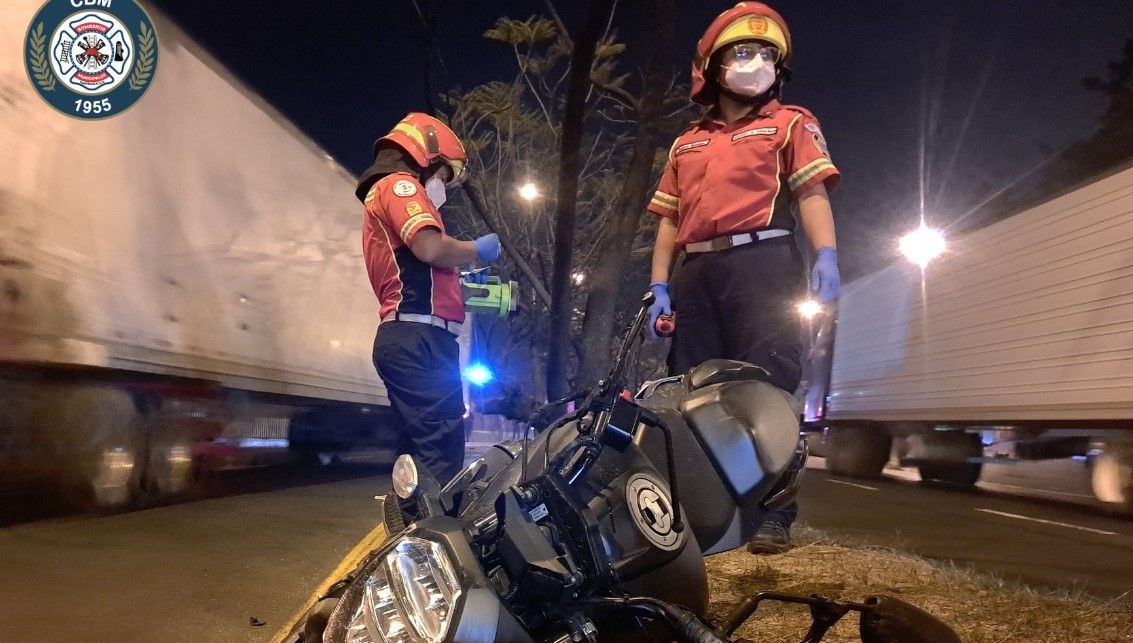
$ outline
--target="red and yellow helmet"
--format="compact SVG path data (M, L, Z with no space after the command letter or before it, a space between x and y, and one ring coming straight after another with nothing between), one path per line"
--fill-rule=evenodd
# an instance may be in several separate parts
M421 168L427 168L439 161L448 165L452 171L452 179L447 183L451 185L458 184L465 178L467 155L463 145L455 133L441 121L427 114L414 112L407 115L386 135L378 139L375 145L375 153L383 142L395 145L408 153Z
M710 60L717 51L733 43L745 40L760 40L774 45L783 53L779 64L785 66L789 61L792 51L790 34L785 21L775 10L760 2L740 2L734 7L720 14L709 26L697 45L697 54L692 66L692 80L690 100L702 104L710 104L709 85L707 76Z

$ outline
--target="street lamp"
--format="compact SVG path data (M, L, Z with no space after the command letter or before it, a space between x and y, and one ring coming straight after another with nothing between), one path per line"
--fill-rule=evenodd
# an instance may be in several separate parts
M519 187L518 192L519 196L528 202L532 202L540 196L540 193L537 186L532 181L528 181Z
M943 235L939 230L926 227L923 223L917 229L901 237L899 244L899 250L908 260L918 265L923 269L930 262L944 252L947 244Z
M798 304L797 310L801 317L805 319L810 320L822 311L822 307L820 303L813 299L808 299Z

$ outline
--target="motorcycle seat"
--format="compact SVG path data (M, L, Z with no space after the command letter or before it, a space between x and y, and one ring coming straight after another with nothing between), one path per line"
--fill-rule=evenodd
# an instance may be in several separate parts
M767 381L771 378L769 371L763 367L743 361L724 359L712 359L692 368L688 373L686 380L689 390L693 391L724 382L743 381Z

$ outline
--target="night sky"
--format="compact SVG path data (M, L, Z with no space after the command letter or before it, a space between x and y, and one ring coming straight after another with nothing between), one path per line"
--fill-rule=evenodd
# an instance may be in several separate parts
M1133 3L1129 0L1050 1L1046 0L891 0L877 1L785 0L772 4L788 21L795 45L793 82L787 87L785 102L801 104L817 114L844 179L833 198L844 270L851 276L894 255L896 236L917 224L923 163L925 213L930 222L961 231L964 214L1059 149L1092 133L1106 104L1104 98L1082 89L1081 78L1104 75L1106 61L1118 58L1125 38L1133 37ZM368 165L370 144L408 111L424 110L425 31L411 0L391 0L284 3L259 0L161 0L154 3L253 89L260 93L355 173ZM447 83L452 89L514 78L515 68L510 47L481 38L500 15L521 18L546 12L542 0L441 1L438 46L447 68ZM679 2L677 38L672 49L673 69L686 76L696 41L714 16L735 2ZM647 3L620 0L614 22L620 40L628 45L627 62L641 64L647 27ZM556 6L572 30L578 27L585 3L556 0ZM417 0L424 10L431 0Z

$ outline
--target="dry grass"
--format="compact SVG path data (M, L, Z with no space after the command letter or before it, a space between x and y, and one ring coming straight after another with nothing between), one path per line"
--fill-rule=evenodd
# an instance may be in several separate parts
M888 594L921 607L950 624L966 643L1055 642L1085 641L1098 642L1133 641L1133 610L1127 602L1102 602L1081 594L1040 592L976 572L882 548L838 545L818 531L796 527L794 534L797 547L786 554L759 557L740 550L707 558L715 619L730 610L743 597L758 591L775 591L806 595L817 593L831 598L859 601L872 594ZM810 625L806 607L768 603L735 634L760 642L799 642ZM859 641L855 613L850 613L823 640L837 642Z

